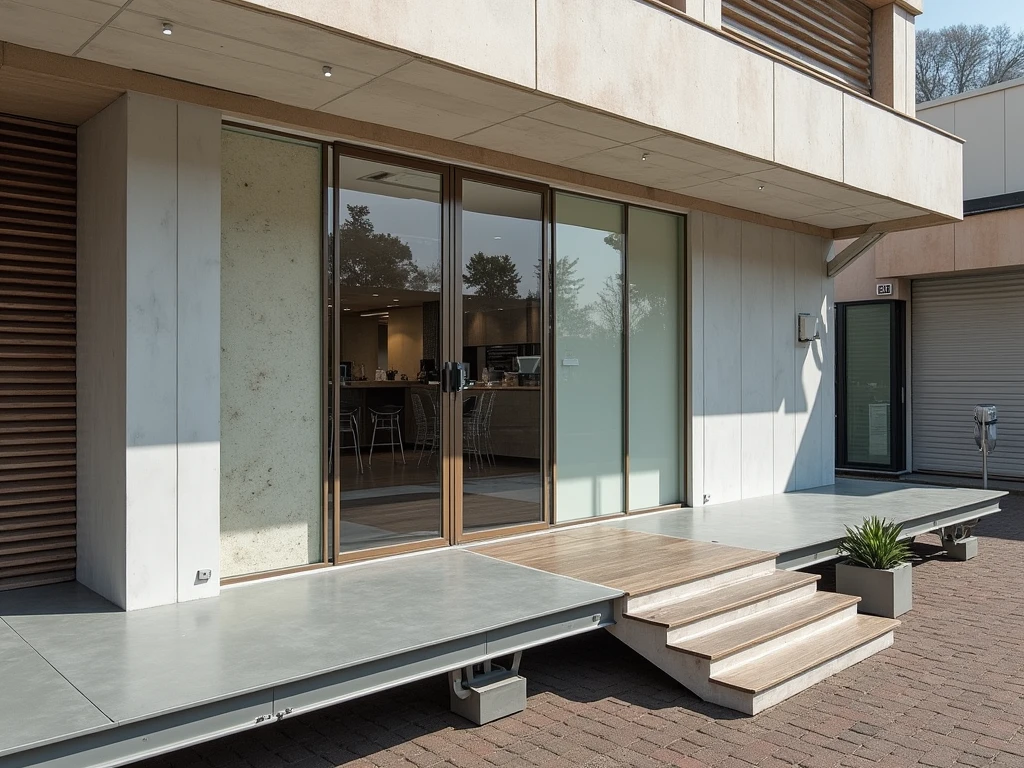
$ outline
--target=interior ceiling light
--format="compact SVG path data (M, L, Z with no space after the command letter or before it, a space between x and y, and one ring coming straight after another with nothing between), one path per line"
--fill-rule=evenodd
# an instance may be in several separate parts
M347 312L352 310L350 309L352 308L343 308L343 311Z
M324 65L322 69L323 75L324 77L329 78L332 76L332 69L329 65Z
M173 34L173 27L171 23L164 22L162 25L162 34L169 36Z
M400 301L399 300L398 298L393 298L392 301L396 303Z
M379 294L377 293L373 293L372 296L375 297L379 297Z
M440 191L440 179L437 175L426 173L421 173L409 170L403 170L399 172L385 171L379 171L368 174L358 179L360 181L366 181L420 191L435 192Z

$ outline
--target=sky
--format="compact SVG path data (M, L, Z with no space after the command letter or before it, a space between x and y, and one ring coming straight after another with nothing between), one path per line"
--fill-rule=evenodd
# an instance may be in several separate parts
M936 29L955 24L977 24L996 25L1005 23L1015 31L1024 30L1024 0L925 0L923 14L916 19L916 29Z

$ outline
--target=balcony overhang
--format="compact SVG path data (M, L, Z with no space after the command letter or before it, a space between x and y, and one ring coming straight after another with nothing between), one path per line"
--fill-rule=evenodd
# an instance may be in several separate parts
M72 117L80 122L93 107L131 88L209 104L229 114L285 125L316 127L324 134L487 166L506 155L499 169L563 183L602 177L623 182L643 197L683 207L755 216L838 237L936 224L962 218L962 145L958 139L732 39L670 10L638 0L612 0L595 7L590 0L412 0L398 5L368 0L248 0L135 0L127 8L110 0L65 0L58 10L15 2L0 6L0 30L9 43L0 70L0 93L5 103L38 102L34 109L53 112L73 101ZM33 78L47 80L42 100ZM219 103L207 90L229 91ZM163 35L163 23L173 24L173 35Z

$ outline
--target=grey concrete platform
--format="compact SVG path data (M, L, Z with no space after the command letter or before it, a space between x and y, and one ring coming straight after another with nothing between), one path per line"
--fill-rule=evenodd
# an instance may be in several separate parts
M125 613L83 587L73 583L0 593L0 710L5 713L0 735L0 766L112 766L244 729L612 623L615 590L499 561L464 550L450 549L232 587L216 598Z
M874 515L898 521L908 536L922 534L999 511L999 499L1007 494L1003 491L929 486L916 484L841 478L834 485L693 509L672 510L613 520L603 524L644 532L781 553L778 562L780 568L798 568L837 557L836 547L845 534L845 527L860 524L864 518Z

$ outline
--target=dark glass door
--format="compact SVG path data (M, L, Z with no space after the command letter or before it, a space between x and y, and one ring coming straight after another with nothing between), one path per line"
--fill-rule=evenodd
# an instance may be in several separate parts
M901 471L905 466L905 303L901 301L840 303L836 304L837 324L837 367L836 378L837 428L837 467L841 468Z

